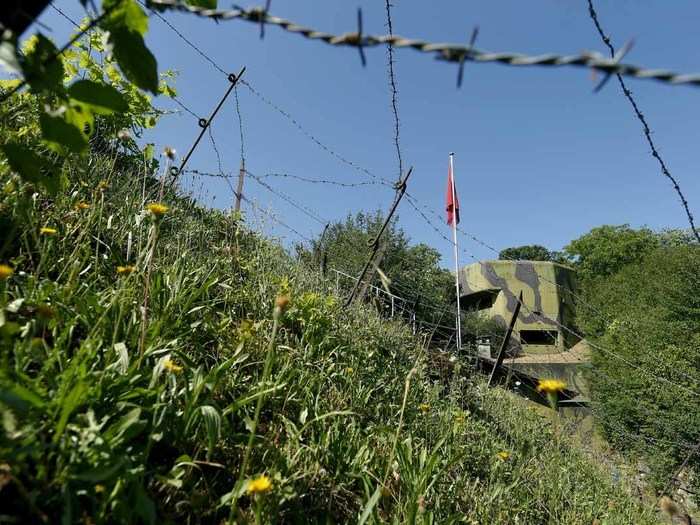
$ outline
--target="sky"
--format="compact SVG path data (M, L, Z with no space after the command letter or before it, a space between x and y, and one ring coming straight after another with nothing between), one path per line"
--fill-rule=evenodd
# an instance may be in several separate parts
M401 149L405 167L414 167L407 189L424 207L432 226L404 200L398 208L399 223L414 243L423 242L439 250L446 268L454 265L444 207L449 152L455 152L455 174L461 207L461 228L494 249L538 243L556 250L598 225L628 223L635 227L684 228L688 226L680 201L650 153L637 119L614 78L600 93L593 94L594 80L588 69L525 67L466 63L462 88L456 89L457 66L408 49L396 49L395 56ZM246 166L255 176L276 173L348 183L372 181L361 168L390 181L398 176L385 47L366 49L367 66L363 69L356 49L330 47L268 25L262 41L258 25L238 20L217 22L169 11L163 16L225 71L236 72L246 66L245 80L268 100L292 116L305 132L242 86L238 92L243 123ZM586 50L606 52L588 13L586 0L517 0L427 1L392 0L393 33L438 42L466 43L475 24L481 28L476 46L482 50L574 54ZM599 20L617 48L632 38L636 42L624 62L688 73L699 73L700 3L688 0L596 0ZM243 194L259 208L243 203L249 221L290 246L303 240L271 218L279 219L305 237L319 236L325 221L335 221L361 210L389 210L394 191L383 185L348 187L309 183L288 177L267 177L264 181L320 218L319 222L248 177ZM650 125L660 152L700 220L700 124L700 89L631 79L627 81ZM225 77L154 16L145 41L158 60L159 71L176 70L178 98L198 115L207 117L230 85ZM356 31L356 9L362 7L365 33L386 34L385 1L273 0L270 13L335 34ZM235 100L231 95L211 126L224 172L237 174L241 147ZM141 140L187 152L199 131L195 117L181 111L165 117ZM228 210L234 196L222 179L200 178L184 181L204 203ZM49 6L39 20L52 30L46 33L59 44L67 40L74 28ZM205 172L219 172L217 155L209 140L203 140L187 166ZM460 264L497 257L494 251L460 233ZM78 0L56 0L55 5L77 20L84 14ZM180 110L171 100L158 96L154 105L165 110Z

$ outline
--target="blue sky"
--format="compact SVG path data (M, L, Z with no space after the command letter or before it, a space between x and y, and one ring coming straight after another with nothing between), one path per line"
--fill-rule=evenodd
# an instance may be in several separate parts
M518 68L492 64L466 64L462 89L455 89L457 67L408 49L395 52L404 164L415 167L408 190L441 219L430 216L444 235L450 236L443 212L448 152L454 151L462 220L460 226L497 249L535 242L556 250L596 225L628 223L656 228L688 226L679 201L649 152L638 121L614 80L595 96L590 71L573 69ZM245 65L247 81L270 100L293 116L306 130L338 154L386 179L397 177L385 48L367 49L368 67L362 68L356 49L332 48L268 26L265 39L260 41L258 26L243 21L214 22L183 14L165 13L167 18L224 69L234 72ZM466 42L475 23L481 27L477 47L492 51L576 53L604 48L587 13L587 0L545 0L530 2L497 0L423 2L393 0L394 33L436 41ZM597 0L596 4L602 25L618 47L633 37L636 44L624 61L687 72L699 72L700 3L688 1ZM347 182L365 181L369 178L323 150L278 113L243 88L239 92L248 169L256 175L275 172ZM693 211L700 217L700 147L700 88L666 86L652 81L627 81L651 126L660 151L684 191ZM162 69L176 69L179 98L199 115L208 115L229 85L225 78L153 16L147 40ZM329 221L360 210L388 209L394 192L381 186L342 187L305 183L292 179L268 178L267 182ZM366 33L386 33L383 0L351 2L339 0L294 1L273 0L271 13L331 33L354 31L357 6L362 6ZM323 226L249 179L244 194L306 236L317 236ZM240 142L233 96L215 119L213 130L226 172L238 171ZM186 152L199 130L192 116L183 113L166 117L145 139ZM452 267L451 246L405 202L399 208L400 224L415 242L424 242L440 250L445 266ZM202 179L193 186L202 200L222 208L230 207L232 193L221 180ZM191 158L190 168L218 172L215 152L207 139ZM461 264L495 257L495 253L460 235ZM50 7L39 19L54 30L49 35L61 44L73 28ZM247 216L289 244L300 239L246 204ZM56 5L75 18L82 16L79 0L57 0ZM166 110L178 107L163 96L155 103Z

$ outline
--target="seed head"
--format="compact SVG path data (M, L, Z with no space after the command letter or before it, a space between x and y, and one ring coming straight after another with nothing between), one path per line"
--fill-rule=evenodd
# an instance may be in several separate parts
M164 149L164 154L168 159L173 160L174 160L176 155L176 151L175 149L168 146L167 145Z
M122 130L118 131L117 136L120 141L124 142L128 141L131 137L129 131L126 129L120 129Z

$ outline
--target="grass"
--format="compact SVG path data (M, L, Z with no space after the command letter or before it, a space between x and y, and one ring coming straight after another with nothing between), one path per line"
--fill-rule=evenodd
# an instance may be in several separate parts
M163 199L170 209L160 217L144 211L144 204L158 200L161 184L139 157L111 149L70 164L70 188L52 200L33 195L27 186L4 171L0 199L0 219L8 232L0 259L15 271L0 283L0 349L0 407L3 425L0 437L0 519L12 523L315 523L388 523L599 524L657 523L655 512L630 496L625 480L612 481L608 472L585 456L552 423L506 392L486 386L457 363L449 376L435 374L423 343L402 322L382 320L370 307L344 308L333 287L314 270L294 261L279 244L247 229L244 219L197 206L191 198L167 190ZM251 493L250 479L269 479L270 488ZM39 233L46 227L57 230L54 235ZM277 297L289 298L288 304L275 303Z

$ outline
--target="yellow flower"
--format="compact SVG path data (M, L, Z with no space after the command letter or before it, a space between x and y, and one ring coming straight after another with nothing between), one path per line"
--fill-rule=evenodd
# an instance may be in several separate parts
M177 364L169 358L164 361L163 366L166 370L172 373L179 373L183 371L183 367Z
M163 215L169 211L169 207L167 205L160 203L154 202L146 205L146 209L154 215L158 217Z
M97 187L98 191L104 191L109 188L109 183L105 180L101 180L98 185Z
M562 392L567 386L565 382L557 379L541 379L536 389L538 393L539 392L543 392L547 394L552 394Z
M510 456L510 453L507 451L501 451L496 454L498 458L504 461L508 460Z
M55 228L47 227L42 227L40 230L40 234L48 236L52 236L57 234L57 230Z
M87 203L83 201L81 201L75 205L75 208L77 211L89 209L90 207L91 206Z
M275 302L275 306L281 310L283 311L286 309L290 302L290 297L287 295L281 295L276 298Z
M104 485L98 484L94 487L95 492L99 494L99 493L103 493L105 490L105 489Z
M426 403L423 403L419 405L419 409L424 413L426 413L429 411L430 407L430 405Z
M135 267L132 265L127 265L125 266L117 266L116 273L119 275L127 275L132 273L135 271Z
M5 280L12 276L14 272L14 270L11 266L3 264L0 264L0 280Z
M272 483L269 477L262 475L252 480L248 481L247 488L247 494L260 494L265 493L270 491L272 487Z
M350 375L353 374L354 370L352 367L347 367L346 369L346 373Z

